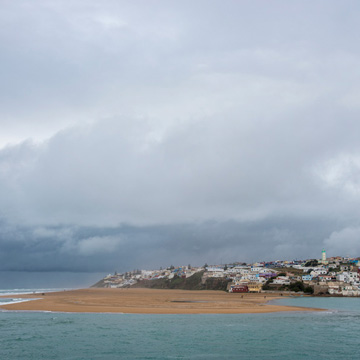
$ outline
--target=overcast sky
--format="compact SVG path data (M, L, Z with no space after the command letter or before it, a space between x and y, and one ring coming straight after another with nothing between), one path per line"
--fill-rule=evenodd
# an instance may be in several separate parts
M147 1L20 1L0 0L0 271L108 272L173 265L285 259L318 258L324 246L329 255L360 255L360 51L358 36L360 30L358 1L223 1L217 0Z

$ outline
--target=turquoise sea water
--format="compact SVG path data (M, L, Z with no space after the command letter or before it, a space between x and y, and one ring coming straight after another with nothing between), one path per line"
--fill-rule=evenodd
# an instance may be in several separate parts
M322 312L300 312L261 314L217 315L146 315L124 314L79 314L28 312L0 312L0 359L187 359L349 359L357 359L360 354L360 298L295 298L281 300L283 304L327 308L333 310Z

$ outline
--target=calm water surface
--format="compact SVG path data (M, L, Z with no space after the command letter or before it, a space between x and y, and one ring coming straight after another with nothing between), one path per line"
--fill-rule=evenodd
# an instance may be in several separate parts
M281 303L289 305L319 307L333 310L322 312L301 312L262 314L216 315L146 315L124 314L76 314L31 312L0 312L0 359L187 359L357 359L360 354L360 298L296 298L292 299L281 299Z

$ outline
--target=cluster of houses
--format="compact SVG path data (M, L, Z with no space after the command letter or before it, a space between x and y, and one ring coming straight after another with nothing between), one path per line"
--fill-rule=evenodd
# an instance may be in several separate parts
M192 267L190 265L186 266L182 266L178 267L170 266L169 268L163 269L161 268L157 270L136 270L129 272L122 273L109 274L103 279L103 283L105 287L118 288L131 286L143 280L173 279L175 276L188 278L193 275L197 272L204 271L204 267Z
M263 263L257 263L253 264L234 264L222 266L217 266L207 267L203 277L212 277L217 278L222 277L230 280L228 287L229 292L261 292L264 284L270 279L274 278L278 275L278 271L265 266Z
M202 272L202 283L211 278L220 278L228 281L228 292L250 292L279 291L283 292L292 289L291 284L302 284L302 288L310 289L312 293L345 296L360 296L360 258L338 257L327 258L324 250L320 260L305 260L262 262L251 264L239 263L223 265L206 265L201 267L183 266L177 267L171 266L165 269L153 270L136 270L122 274L110 274L103 279L103 287L129 287L143 280L172 279L176 277L187 278L192 276L196 273Z
M312 293L317 294L324 294L346 296L360 296L360 260L340 257L335 257L324 260L289 261L279 262L275 264L263 263L252 266L247 269L239 269L235 267L238 271L237 275L230 286L230 291L237 291L242 292L248 290L249 292L262 291L281 291L291 289L291 284L300 283Z
M319 265L309 269L310 270L302 269L307 273L301 276L304 283L314 287L315 292L327 293L331 295L354 296L360 296L360 259L355 259L343 258L339 257L335 257L327 260Z

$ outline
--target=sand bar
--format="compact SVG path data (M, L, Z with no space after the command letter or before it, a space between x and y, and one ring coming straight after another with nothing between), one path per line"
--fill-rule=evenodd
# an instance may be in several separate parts
M89 289L71 290L59 292L46 293L42 295L38 293L29 295L16 295L16 298L37 299L37 300L1 306L1 309L12 310L41 311L105 313L130 313L153 314L215 314L262 313L289 311L315 311L320 309L272 305L265 305L269 301L279 298L277 294L229 293L221 291L199 291L142 289L138 288L130 289L91 288ZM7 298L11 296L2 296Z

